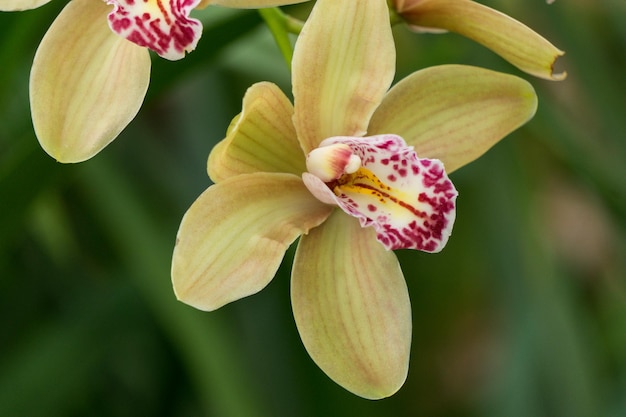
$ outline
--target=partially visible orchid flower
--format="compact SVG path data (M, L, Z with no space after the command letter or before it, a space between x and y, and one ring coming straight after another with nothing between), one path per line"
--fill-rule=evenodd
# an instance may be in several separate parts
M199 309L210 311L261 290L272 280L289 245L300 236L292 269L291 298L297 329L310 356L331 379L359 396L376 400L396 393L407 377L411 338L411 311L406 282L392 249L409 248L437 253L446 244L453 225L457 192L446 175L472 161L533 116L537 105L534 90L524 79L474 67L450 65L429 68L412 73L389 90L395 71L395 52L386 0L318 0L296 43L292 66L294 106L274 83L258 83L249 88L243 100L243 111L233 119L225 139L214 148L208 159L208 174L214 182L191 206L181 221L172 262L172 281L177 298Z
M564 52L558 49L544 38L520 22L500 12L476 2L469 0L390 0L395 12L413 29L417 31L450 31L458 33L486 46L523 71L538 77L551 80L563 80L566 76L566 72L554 74L554 64L558 57L562 56Z
M30 81L30 96L32 117L36 135L43 149L60 162L78 162L91 158L117 137L139 111L148 87L150 75L150 59L148 48L168 60L178 60L194 49L202 33L202 25L198 20L188 17L192 9L213 4L236 8L266 7L304 2L308 0L142 0L71 0L55 20L42 40L34 59ZM51 0L0 0L0 11L24 10L41 6Z

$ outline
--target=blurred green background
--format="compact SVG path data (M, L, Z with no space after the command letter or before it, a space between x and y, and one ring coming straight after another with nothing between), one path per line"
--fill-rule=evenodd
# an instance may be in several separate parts
M35 11L0 14L0 417L63 416L442 416L547 417L626 416L626 24L625 0L558 0L551 6L542 1L492 0L483 2L525 22L568 53L557 64L570 74L565 82L548 82L523 74L486 49L455 34L417 35L400 26L394 29L398 48L398 78L425 66L449 63L472 64L519 75L536 86L540 107L534 119L475 162L451 175L460 193L455 231L446 249L438 255L398 251L411 295L414 325L411 365L407 382L394 397L376 402L360 399L338 387L316 367L303 348L294 325L289 300L290 251L275 280L262 292L211 313L199 312L175 300L169 278L170 259L178 224L185 210L209 184L205 161L212 146L223 137L230 119L239 112L245 90L254 81L271 80L289 92L289 72L257 12L209 8L198 14L206 28L197 50L179 63L154 59L149 94L138 116L113 144L90 161L75 165L58 164L40 149L31 126L28 101L28 73L37 44L65 1L55 1ZM287 8L292 14L305 15L306 7Z

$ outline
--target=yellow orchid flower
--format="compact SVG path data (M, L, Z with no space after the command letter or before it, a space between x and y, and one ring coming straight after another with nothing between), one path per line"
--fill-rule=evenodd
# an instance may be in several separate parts
M390 396L400 388L407 377L411 339L411 314L409 297L403 274L392 249L411 248L437 252L446 244L454 220L456 191L446 175L473 160L534 115L537 103L534 90L524 79L474 67L451 65L429 68L412 73L389 90L395 71L395 52L386 0L318 0L296 43L292 67L294 106L275 84L264 82L251 86L243 99L243 110L232 122L225 139L214 148L208 159L208 174L214 182L192 205L182 219L172 260L172 282L178 299L201 310L210 311L261 290L272 280L289 245L300 236L292 269L291 296L294 316L302 341L313 360L332 380L361 397L376 399Z
M236 8L255 8L300 3L308 0L203 0L116 0L71 0L55 20L40 43L32 67L30 81L30 95L32 118L37 137L43 149L60 162L80 162L92 157L117 137L136 115L143 102L149 83L151 65L148 48L168 60L178 60L194 49L202 33L202 25L198 20L188 17L192 9L213 4ZM24 10L41 6L51 0L0 0L0 11Z
M408 23L410 27L418 31L450 31L458 33L486 46L523 71L538 77L551 80L563 80L566 76L566 72L554 74L554 64L558 57L565 53L557 48L544 38L520 22L498 11L471 0L391 0L392 6L398 15Z

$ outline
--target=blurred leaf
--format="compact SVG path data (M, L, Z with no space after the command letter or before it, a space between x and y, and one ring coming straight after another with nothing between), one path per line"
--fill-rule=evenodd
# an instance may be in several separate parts
M586 341L590 335L584 321L579 318L581 307L566 276L557 268L552 254L545 244L542 226L535 210L535 194L531 190L532 185L542 180L543 171L520 157L521 152L513 153L509 142L507 158L483 158L485 183L491 185L482 190L482 199L491 203L487 206L489 222L486 235L495 273L502 279L501 298L508 313L509 349L504 371L496 381L495 406L492 411L493 416L549 416L590 417L601 415L598 402L598 394L602 389L597 380L597 366ZM498 181L488 181L493 172L498 172Z
M88 300L84 300L78 308L79 314L47 320L33 329L31 334L14 345L12 351L2 356L0 379L0 416L46 416L51 417L68 415L82 408L82 400L89 395L93 385L89 382L107 351L110 341L120 320L124 320L124 306L130 302L128 288L123 285L114 292L104 297L97 293Z
M64 171L61 167L38 148L33 134L23 136L21 140L15 143L11 149L0 157L0 253L4 253L3 249L10 245L16 234L25 227L24 222L32 204L41 192L59 179Z
M116 169L101 159L83 166L84 178L90 178L83 185L93 204L92 208L111 233L111 238L116 244L122 258L148 303L178 349L198 390L197 395L203 400L205 411L209 414L232 416L263 416L263 408L257 399L237 356L238 350L230 338L227 330L217 317L196 311L175 300L169 275L171 254L175 237L167 238L150 215L150 210L134 197L133 192Z

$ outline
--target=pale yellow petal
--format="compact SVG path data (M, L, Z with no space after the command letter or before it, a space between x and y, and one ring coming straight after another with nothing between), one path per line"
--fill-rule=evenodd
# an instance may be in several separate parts
M35 131L42 147L53 157L62 162L80 162L95 155L115 138L136 115L143 101L149 83L150 71L150 59L147 49L139 47L114 34L107 25L107 17L110 7L101 1L89 0L72 0L66 6L46 33L36 53L31 73L30 86L31 110Z
M403 79L391 89L372 118L369 135L392 133L403 137L409 145L413 145L419 158L429 158L442 160L448 174L476 159L508 134L528 121L535 113L537 106L537 98L531 85L526 81L517 77L476 67L457 65L435 66L418 71Z
M172 277L175 293L180 300L201 310L214 310L227 303L258 292L268 284L275 274L288 247L297 237L323 222L333 208L318 201L311 195L298 177L290 174L266 173L255 173L231 177L218 184L209 187L193 204L184 216L179 229L172 264Z
M541 78L553 80L563 80L567 73L554 74L554 66L556 59L564 54L547 40L531 29L518 21L500 12L478 3L468 0L406 0L396 9L408 23L416 26L446 29L458 33L486 46L523 71Z
M352 0L318 0L296 43L292 65L295 112L294 123L303 148L307 153L318 145L323 139L333 136L363 136L372 113L389 87L395 72L395 50L389 22L389 14L385 0L356 1Z
M358 222L337 209L324 224L301 238L296 253L292 275L292 305L297 326L303 342L311 357L326 374L344 388L364 398L377 399L393 395L401 386L407 377L411 338L411 310L406 283L394 253L386 250L376 240L374 231L370 228L361 228Z
M289 100L276 85L266 82L255 84L249 88L244 97L242 113L236 117L228 130L227 137L214 147L208 159L208 174L215 183L235 175L256 172L284 172L299 175L306 170L304 154L297 140L292 121L293 107Z
M28 10L36 8L48 3L51 0L0 0L0 11L19 11Z
M208 5L216 5L233 8L258 8L271 7L294 4L301 3L305 2L310 0L201 0L200 4L198 7L202 8Z

